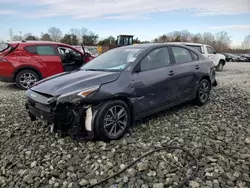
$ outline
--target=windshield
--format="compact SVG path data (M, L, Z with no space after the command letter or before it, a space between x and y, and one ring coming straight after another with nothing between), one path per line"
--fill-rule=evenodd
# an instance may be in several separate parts
M88 63L81 67L81 69L88 70L92 70L111 71L121 71L125 69L131 62L135 61L138 56L144 49L145 48L131 47L119 47L106 52L92 60Z
M0 43L0 52L4 52L6 50L10 47L10 45L6 43Z

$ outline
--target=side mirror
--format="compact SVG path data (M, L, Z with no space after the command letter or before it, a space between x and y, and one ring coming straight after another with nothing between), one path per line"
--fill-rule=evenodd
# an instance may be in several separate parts
M134 70L135 73L137 73L141 72L141 70L140 66L136 66Z

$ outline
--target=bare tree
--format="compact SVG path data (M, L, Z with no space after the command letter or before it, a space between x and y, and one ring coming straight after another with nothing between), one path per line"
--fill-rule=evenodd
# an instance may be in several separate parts
M231 42L231 38L226 31L223 31L216 33L215 38L216 38L216 42L215 45L214 45L217 50L221 52L222 51L228 48L229 48L229 46Z
M242 43L242 48L246 49L250 49L250 35L247 35Z
M60 29L55 27L52 27L48 29L48 33L53 41L57 41L56 42L60 41L62 37L62 33Z
M163 35L159 37L158 42L161 43L168 42L168 38L167 35Z
M185 30L181 30L183 31L180 31L181 41L184 42L190 42L191 40L192 35L189 31Z
M191 42L197 43L201 43L202 41L202 35L199 33L192 35L191 40Z
M203 34L202 39L203 43L210 45L214 45L215 38L213 34L210 32L206 32L204 33Z

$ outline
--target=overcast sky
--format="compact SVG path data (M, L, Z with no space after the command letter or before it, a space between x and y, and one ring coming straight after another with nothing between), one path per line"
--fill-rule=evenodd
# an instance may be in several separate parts
M54 26L59 27L64 33L69 31L70 28L80 28L84 27L96 33L101 37L105 37L111 35L116 36L120 34L132 34L142 40L151 40L160 35L176 30L187 30L193 33L204 32L210 32L215 33L223 30L228 32L232 38L233 44L241 44L245 36L250 34L250 0L157 0L66 0L0 0L0 39L9 39L9 29L12 28L14 35L19 35L19 32L26 33L31 33L40 36L41 32L46 32L49 27Z

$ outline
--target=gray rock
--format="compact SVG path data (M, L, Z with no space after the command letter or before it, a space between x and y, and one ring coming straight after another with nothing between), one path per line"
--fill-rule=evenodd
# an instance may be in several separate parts
M31 166L31 168L35 167L37 165L37 161L33 161L30 166Z
M245 137L245 142L246 144L250 144L250 137L246 138Z
M90 181L90 185L93 185L97 183L98 182L97 179L93 179Z
M128 176L131 177L135 177L137 172L135 169L131 168L127 170Z
M89 184L89 181L85 179L81 179L79 183L79 185L84 186Z
M113 164L111 162L107 162L107 166L109 167L113 167Z
M173 183L173 179L171 178L166 178L165 183L167 185L172 185Z
M129 181L129 178L126 176L123 177L123 182L126 183Z
M137 165L137 170L141 172L142 171L147 170L148 166L147 163L143 162L139 162Z
M154 185L153 183L153 188L164 188L164 184L162 183L155 183Z
M190 187L195 188L200 187L200 184L198 182L194 181L190 181L189 184Z
M147 173L147 176L151 177L155 177L156 175L156 171L149 171L151 172Z

